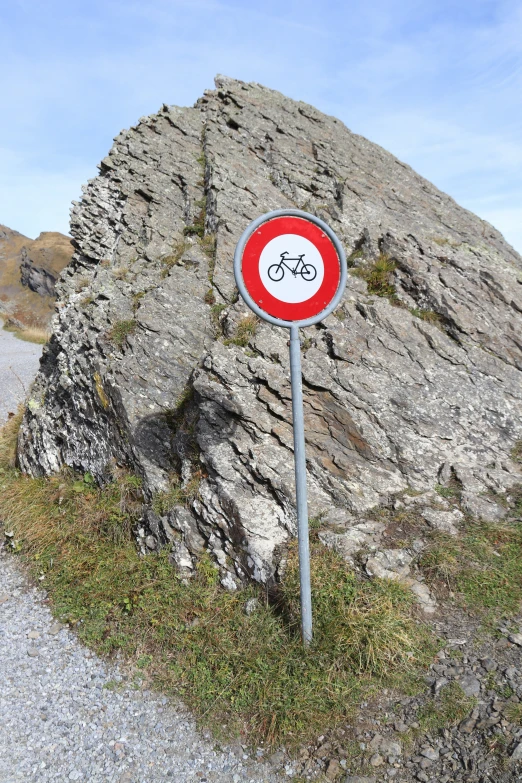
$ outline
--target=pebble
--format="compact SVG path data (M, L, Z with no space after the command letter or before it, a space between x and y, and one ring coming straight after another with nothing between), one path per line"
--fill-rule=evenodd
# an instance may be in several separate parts
M397 757L402 756L402 750L401 743L393 740L383 740L380 744L379 748L380 752L386 756Z
M479 696L480 692L480 682L474 675L470 674L466 674L458 678L458 683L467 697Z
M508 636L508 640L512 643L522 647L522 633L517 633L515 634L511 634Z
M5 594L0 594L0 605L1 605L5 603L9 600L9 596Z
M338 777L342 770L341 766L336 759L332 759L328 764L326 771L326 778L329 780L334 780Z
M365 776L353 775L349 775L345 778L344 783L376 783L376 778L372 776L371 777Z
M495 660L491 658L485 658L481 660L481 664L484 669L488 672L494 671L498 668Z

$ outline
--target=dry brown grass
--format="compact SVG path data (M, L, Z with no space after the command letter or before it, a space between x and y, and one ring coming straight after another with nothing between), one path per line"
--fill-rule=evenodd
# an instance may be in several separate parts
M7 468L14 468L16 461L16 450L18 433L23 416L23 408L20 406L16 415L12 416L0 431L0 470Z
M46 344L50 338L50 332L49 330L36 327L29 327L16 333L16 335L19 339L39 344Z
M251 338L255 336L258 327L260 323L260 319L254 315L249 315L242 318L238 323L236 329L235 336L224 341L226 345L232 344L241 347L246 347L248 344Z
M22 340L39 344L46 344L50 338L50 331L47 329L35 326L29 326L23 329L21 329L8 325L4 325L4 329L14 334L15 337Z

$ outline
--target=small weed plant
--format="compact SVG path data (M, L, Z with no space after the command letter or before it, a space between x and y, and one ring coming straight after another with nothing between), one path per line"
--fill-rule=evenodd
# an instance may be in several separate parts
M206 199L204 198L195 202L196 207L198 207L199 211L192 224L185 226L183 232L185 236L196 236L202 239L205 233L206 205Z
M123 320L115 323L109 333L109 337L116 346L121 349L125 343L128 337L136 331L137 325L136 320L133 319L129 320Z
M224 341L226 345L236 345L240 347L246 347L251 339L256 333L259 323L259 319L254 315L249 315L242 318L237 324L235 336Z
M410 312L413 316L428 323L435 325L440 325L441 321L441 316L436 312L431 310L425 309L411 308Z
M387 298L394 303L397 299L395 287L391 281L391 275L397 266L395 261L385 254L381 254L373 264L369 265L353 267L352 274L362 278L366 281L368 288L368 293L374 295Z
M163 278L167 277L173 267L179 264L189 245L186 240L178 240L173 246L172 253L168 254L161 258L162 269L161 276Z

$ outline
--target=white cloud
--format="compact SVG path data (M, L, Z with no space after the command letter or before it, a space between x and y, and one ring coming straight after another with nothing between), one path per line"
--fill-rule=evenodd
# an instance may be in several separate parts
M35 238L43 231L59 231L65 234L69 234L69 209L73 200L78 200L81 194L81 185L96 174L95 168L90 168L79 165L56 171L34 167L9 150L0 149L0 168L2 172L2 188L0 188L0 222L17 231L31 238Z
M522 8L518 0L436 0L378 0L374 2L326 0L319 6L314 0L259 0L151 0L147 3L117 0L91 0L89 6L58 0L39 5L33 0L19 0L0 30L0 68L11 75L1 90L10 121L0 126L0 146L18 153L17 163L0 154L4 188L0 192L0 221L31 235L43 229L67 227L70 200L79 196L80 185L95 172L95 164L107 153L114 135L163 103L192 104L218 73L263 83L339 117L351 128L385 147L466 206L497 225L522 250L517 216L522 194L517 175L522 167Z

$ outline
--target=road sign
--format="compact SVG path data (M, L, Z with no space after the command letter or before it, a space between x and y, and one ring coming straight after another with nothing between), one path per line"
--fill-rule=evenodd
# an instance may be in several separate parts
M290 330L290 361L298 533L301 600L301 621L303 642L308 645L312 637L312 622L305 447L299 328L312 325L322 320L335 309L343 295L347 274L345 255L340 242L329 226L315 216L299 210L279 210L261 215L246 228L237 245L234 258L234 273L239 292L249 307L260 317L270 323Z

